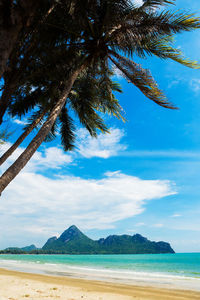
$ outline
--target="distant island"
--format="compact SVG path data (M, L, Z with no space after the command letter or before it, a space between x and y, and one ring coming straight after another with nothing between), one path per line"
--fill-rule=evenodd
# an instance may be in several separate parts
M28 246L21 248L14 247L8 248L0 251L0 254L150 254L171 253L175 253L171 247L169 243L161 241L159 242L151 241L139 234L136 234L132 236L128 235L111 235L106 238L101 238L96 241L91 239L84 234L74 225L71 226L61 234L59 238L55 237L50 237L42 248L38 248L34 245Z

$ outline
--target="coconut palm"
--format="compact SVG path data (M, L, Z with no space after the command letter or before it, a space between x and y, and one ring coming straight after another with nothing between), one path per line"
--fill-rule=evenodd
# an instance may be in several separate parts
M21 47L27 46L27 42L30 42L31 45L33 40L29 38L37 31L41 24L47 17L56 6L59 2L55 0L40 0L36 1L32 0L0 0L0 80L3 76L4 79L4 74L9 70L12 59L13 54L16 50L16 48Z
M0 100L0 125L2 124L5 113L12 100L12 94L18 86L22 75L29 67L30 60L37 47L39 35L38 34L43 23L47 21L49 16L59 3L53 0L39 0L36 2L32 0L27 1L25 0L10 1L0 0L0 73L0 77L2 85L1 90L3 91Z
M58 131L60 131L61 137L61 144L65 151L71 150L74 148L75 134L75 128L73 119L70 115L70 111L77 115L81 123L89 132L91 136L96 137L98 129L105 133L109 131L99 114L101 112L110 114L122 119L121 108L113 93L114 92L121 92L120 86L109 77L113 75L113 72L108 70L108 77L104 76L107 74L98 74L97 70L95 73L98 77L93 76L94 72L89 70L77 79L61 112L45 140L50 141L55 138ZM0 158L0 166L4 163L21 144L28 135L35 129L37 129L48 116L53 106L53 89L50 94L46 94L46 98L44 100L44 94L36 94L36 91L24 95L23 93L13 95L17 100L9 106L9 112L12 117L18 116L20 118L30 111L35 110L31 117L29 117L27 126L25 126L24 131L16 141Z
M194 68L199 68L198 63L187 60L183 57L179 50L173 48L171 38L173 34L200 28L200 21L194 15L171 11L163 11L155 9L159 5L171 3L175 1L155 0L147 0L142 6L138 7L134 6L130 0L74 0L66 3L65 18L67 21L67 27L63 23L61 30L66 33L65 54L67 58L67 72L63 72L63 79L58 81L59 91L53 108L49 114L48 118L36 135L25 150L9 169L4 173L0 179L0 191L1 193L26 164L41 144L45 139L63 108L72 88L78 77L81 73L86 72L89 67L95 70L97 65L101 65L101 74L112 64L120 70L126 79L142 91L144 95L157 104L163 107L173 109L177 107L170 103L153 78L151 73L133 60L134 54L143 57L150 55L154 55L165 59L169 58L182 64ZM69 60L70 54L73 59Z

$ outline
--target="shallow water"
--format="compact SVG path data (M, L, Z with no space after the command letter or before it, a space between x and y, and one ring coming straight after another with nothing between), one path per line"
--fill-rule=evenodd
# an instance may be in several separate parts
M168 287L178 287L188 289L200 290L200 253L185 253L183 254L154 254L132 255L0 255L0 267L14 270L55 275L63 275L81 278L93 279L131 283L147 285L160 285Z

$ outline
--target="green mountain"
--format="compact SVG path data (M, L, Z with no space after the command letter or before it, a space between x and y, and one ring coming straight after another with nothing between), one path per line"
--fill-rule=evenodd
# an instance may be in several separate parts
M98 246L96 242L89 238L85 235L74 225L73 225L63 232L59 238L54 237L50 238L42 248L42 250L53 253L72 253L76 254L81 253L92 253L96 252Z
M35 245L29 245L31 246L21 247L23 248L15 247L10 247L0 251L0 253L7 254L18 254L29 253L38 249L37 248Z
M33 243L32 245L21 248L22 251L29 252L35 250L37 250L37 248Z
M174 253L174 251L171 247L169 243L163 242L153 242L144 237L139 234L136 234L132 236L128 235L111 235L106 238L102 238L96 241L89 238L85 235L74 225L63 232L59 238L55 237L50 238L45 244L42 248L42 253L46 253L79 254L134 254L157 253Z
M31 254L147 254L170 253L174 253L174 251L171 247L169 243L163 242L157 242L151 241L139 234L136 234L132 236L128 235L111 235L106 238L102 238L96 241L92 240L84 234L74 225L63 232L58 238L54 236L48 239L42 249L38 249L35 245L31 245L26 247L21 248L13 247L0 251L0 254L22 254L26 253Z

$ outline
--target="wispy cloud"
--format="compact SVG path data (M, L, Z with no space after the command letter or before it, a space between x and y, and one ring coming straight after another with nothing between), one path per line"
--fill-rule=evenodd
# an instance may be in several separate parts
M170 217L177 218L183 216L180 214L176 214L178 213L174 214Z
M117 128L114 128L110 130L110 134L100 134L99 133L98 138L92 138L89 134L85 129L79 129L77 137L78 153L82 156L88 158L94 157L109 158L109 157L117 155L120 151L123 151L128 147L120 142L124 135L123 131Z
M35 153L32 158L24 169L24 171L34 172L42 170L51 169L58 169L68 164L72 163L73 160L71 155L64 152L61 148L53 147L49 147ZM8 166L12 164L21 154L24 150L24 148L19 147L8 160L4 163L0 169L1 171L2 172L8 168ZM6 143L2 145L1 146L0 151L0 155L4 153L11 145L10 143Z
M19 125L27 125L27 121L25 120L13 119L13 122Z
M139 222L134 225L137 227L145 226L145 223L141 222Z
M164 225L161 223L156 223L158 224L153 224L152 227L158 228L162 228Z
M135 151L126 151L120 152L121 157L122 156L133 157L163 157L180 158L200 158L200 151L193 151L175 150L151 150L153 151L147 150L137 150Z
M106 172L101 179L92 180L73 176L56 176L56 174L62 174L62 168L68 167L78 158L82 157L86 158L97 157L104 159L118 154L126 150L126 146L121 142L124 135L123 131L116 128L111 130L111 134L107 135L100 134L99 139L93 139L89 137L85 130L80 130L78 139L79 147L76 153L66 153L60 148L55 147L43 148L39 151L37 151L22 173L11 183L1 197L0 216L0 226L3 233L0 237L0 248L13 245L22 246L25 244L34 242L41 246L48 237L64 230L65 228L74 223L84 230L89 229L103 229L114 228L116 222L141 214L145 210L145 206L147 202L153 199L159 199L176 193L173 183L169 181L161 180L144 180L140 178L127 175L119 171L113 172ZM24 148L18 148L14 155L9 159L4 168L9 166L22 152ZM54 177L48 175L50 169L61 169L59 173L55 171ZM4 151L11 145L6 143L0 150ZM138 224L138 226L142 226L142 223Z
M118 80L121 79L125 78L124 77L122 72L115 66L113 66L112 71L114 72L114 76L116 76Z
M133 3L139 6L141 6L143 4L143 0L133 0Z
M109 173L99 180L93 180L70 176L66 176L61 178L51 178L30 172L23 172L13 181L3 195L1 199L0 215L1 215L0 221L1 231L5 233L0 237L0 248L6 243L12 246L18 236L22 243L34 242L34 238L39 238L40 242L57 232L60 232L70 225L74 223L84 229L90 229L94 228L101 229L113 228L116 222L142 213L145 209L146 202L152 199L157 199L177 193L170 181L158 180L144 180L137 177L129 176L120 172ZM7 224L10 224L8 229Z
M106 159L110 157L115 156L120 152L126 150L126 146L120 142L124 135L123 131L117 128L114 129L111 129L110 134L99 134L98 138L92 138L89 134L85 129L80 129L77 133L77 149L73 152L65 152L59 147L53 147L43 148L35 153L25 168L25 171L36 171L50 169L58 169L62 167L70 164L80 157L87 158L97 157L101 158ZM0 169L2 172L11 164L15 161L24 150L24 147L19 147ZM0 155L4 153L11 145L10 143L6 143L0 146Z
M195 92L199 92L200 90L200 79L199 79L195 78L197 79L192 79L190 82L190 86L193 91Z

